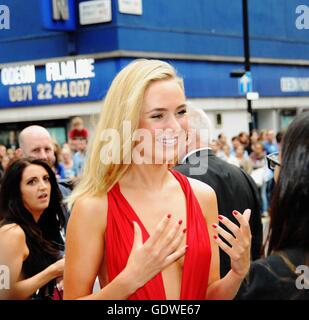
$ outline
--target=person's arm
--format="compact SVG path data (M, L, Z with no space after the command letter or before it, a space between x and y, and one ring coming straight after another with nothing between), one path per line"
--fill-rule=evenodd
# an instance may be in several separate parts
M211 242L212 255L207 293L206 299L211 299L224 300L233 299L236 295L244 278L248 272L250 265L250 254L251 234L249 224L250 210L246 210L244 215L236 211L235 218L240 222L240 229L227 218L222 216L221 222L234 234L234 237L219 226L217 203L216 195L212 188L202 182L192 179L189 180L202 208L206 220ZM231 257L231 269L224 278L220 279L219 247ZM227 245L220 239L219 235L230 243L231 247Z
M59 261L52 265L51 265L41 272L29 278L22 280L22 268L23 262L27 257L29 253L26 243L25 232L17 225L7 225L1 232L0 240L1 244L1 254L3 262L9 267L10 275L10 290L1 290L4 296L3 299L7 299L22 300L30 298L36 291L53 279L62 275L63 271L64 261Z
M66 260L64 276L64 299L71 299L114 300L126 299L167 266L182 256L185 252L185 247L179 247L184 236L179 224L166 216L161 221L155 231L143 245L142 234L138 224L134 221L134 241L131 252L125 269L116 276L112 281L102 288L99 292L93 293L93 285L102 265L104 250L104 237L106 225L107 207L107 195L100 197L95 197L78 200L74 206L70 218L67 230L66 245Z
M36 291L45 285L52 280L63 275L64 265L64 259L61 259L56 262L45 269L39 273L31 277L21 281L16 282L13 288L13 299L18 299L22 300L27 299L33 295Z

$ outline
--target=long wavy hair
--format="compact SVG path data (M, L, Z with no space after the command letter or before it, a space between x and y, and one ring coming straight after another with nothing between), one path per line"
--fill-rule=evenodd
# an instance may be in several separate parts
M14 161L7 169L2 180L0 192L0 225L15 223L21 227L25 233L26 237L26 241L29 251L29 256L25 261L22 270L26 278L30 277L40 272L60 258L60 253L63 249L63 242L60 231L64 226L65 220L61 204L62 198L55 176L51 168L46 162L36 159L27 158ZM24 170L31 165L37 165L43 167L47 172L49 176L51 187L51 192L49 205L42 214L37 223L31 214L25 207L22 198L20 186Z
M271 205L271 216L268 254L274 251L278 251L286 248L297 247L309 253L309 112L304 112L296 117L289 126L283 138L281 157L281 164L278 182L275 188Z
M150 84L156 81L175 79L184 92L183 80L177 76L175 69L169 64L165 62L157 60L137 59L124 68L114 79L106 95L103 106L92 143L89 149L82 178L67 201L70 209L78 197L79 198L90 196L96 196L109 191L120 179L126 172L130 165L124 160L130 158L134 143L131 138L134 131L138 128L140 120L140 115L145 93ZM119 134L120 141L114 141L111 152L112 161L108 164L104 164L100 158L105 156L102 151L107 143L106 138L104 134L113 130ZM124 136L123 131L123 123L127 120L131 125L130 135Z

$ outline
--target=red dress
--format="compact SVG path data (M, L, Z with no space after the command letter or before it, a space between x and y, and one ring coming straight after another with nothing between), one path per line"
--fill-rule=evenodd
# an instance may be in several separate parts
M175 171L171 171L180 184L184 193L186 198L187 224L186 242L188 248L185 254L181 286L180 300L201 300L205 299L207 289L211 257L211 252L210 241L207 226L201 209L188 180L185 176ZM108 192L108 204L107 223L105 235L107 271L110 282L125 268L132 247L134 236L133 221L138 222L141 229L144 243L148 239L149 234L132 208L121 192L118 183ZM141 287L128 299L135 300L165 300L166 296L161 272Z

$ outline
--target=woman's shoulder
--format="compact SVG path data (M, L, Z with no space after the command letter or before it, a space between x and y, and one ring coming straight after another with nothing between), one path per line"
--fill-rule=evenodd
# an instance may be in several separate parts
M207 184L201 181L192 178L188 178L189 182L194 194L197 199L207 223L213 223L217 222L218 211L217 204L217 199L216 194L212 187L211 187Z
M107 205L107 195L105 192L104 194L95 196L86 196L76 199L75 204L74 202L74 206L85 207L83 206L94 209L98 207L103 207Z
M73 220L77 221L77 220L83 224L100 224L101 221L105 226L108 206L108 201L107 194L103 194L99 196L89 196L77 199L74 204L69 220Z
M30 253L29 252L26 242L26 235L24 231L18 224L14 223L9 223L11 224L6 224L1 227L0 230L0 244L1 252L6 252L9 247L9 252L15 253L16 251L21 252L26 256Z
M7 238L11 238L16 239L21 242L26 240L25 232L23 230L18 224L14 223L10 223L8 224L4 224L0 229L0 235L1 239Z
M193 191L197 198L203 202L216 201L216 194L213 188L207 184L199 180L193 178L189 178L188 176L188 180Z

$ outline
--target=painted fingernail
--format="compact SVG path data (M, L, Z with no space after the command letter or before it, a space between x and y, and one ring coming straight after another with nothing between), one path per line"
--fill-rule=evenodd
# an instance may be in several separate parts
M216 224L212 224L212 227L216 229L217 227L217 225Z
M187 229L185 229L187 228L183 229L183 233L186 233Z
M238 214L237 211L236 212L235 210L231 213L236 216Z
M181 225L183 221L181 219L180 221L179 219L178 224Z
M219 220L223 220L223 216L220 215L218 216Z
M189 246L187 244L185 248L187 250Z
M168 213L167 218L171 218L171 214L169 214Z
M219 238L215 235L212 237L215 239Z

